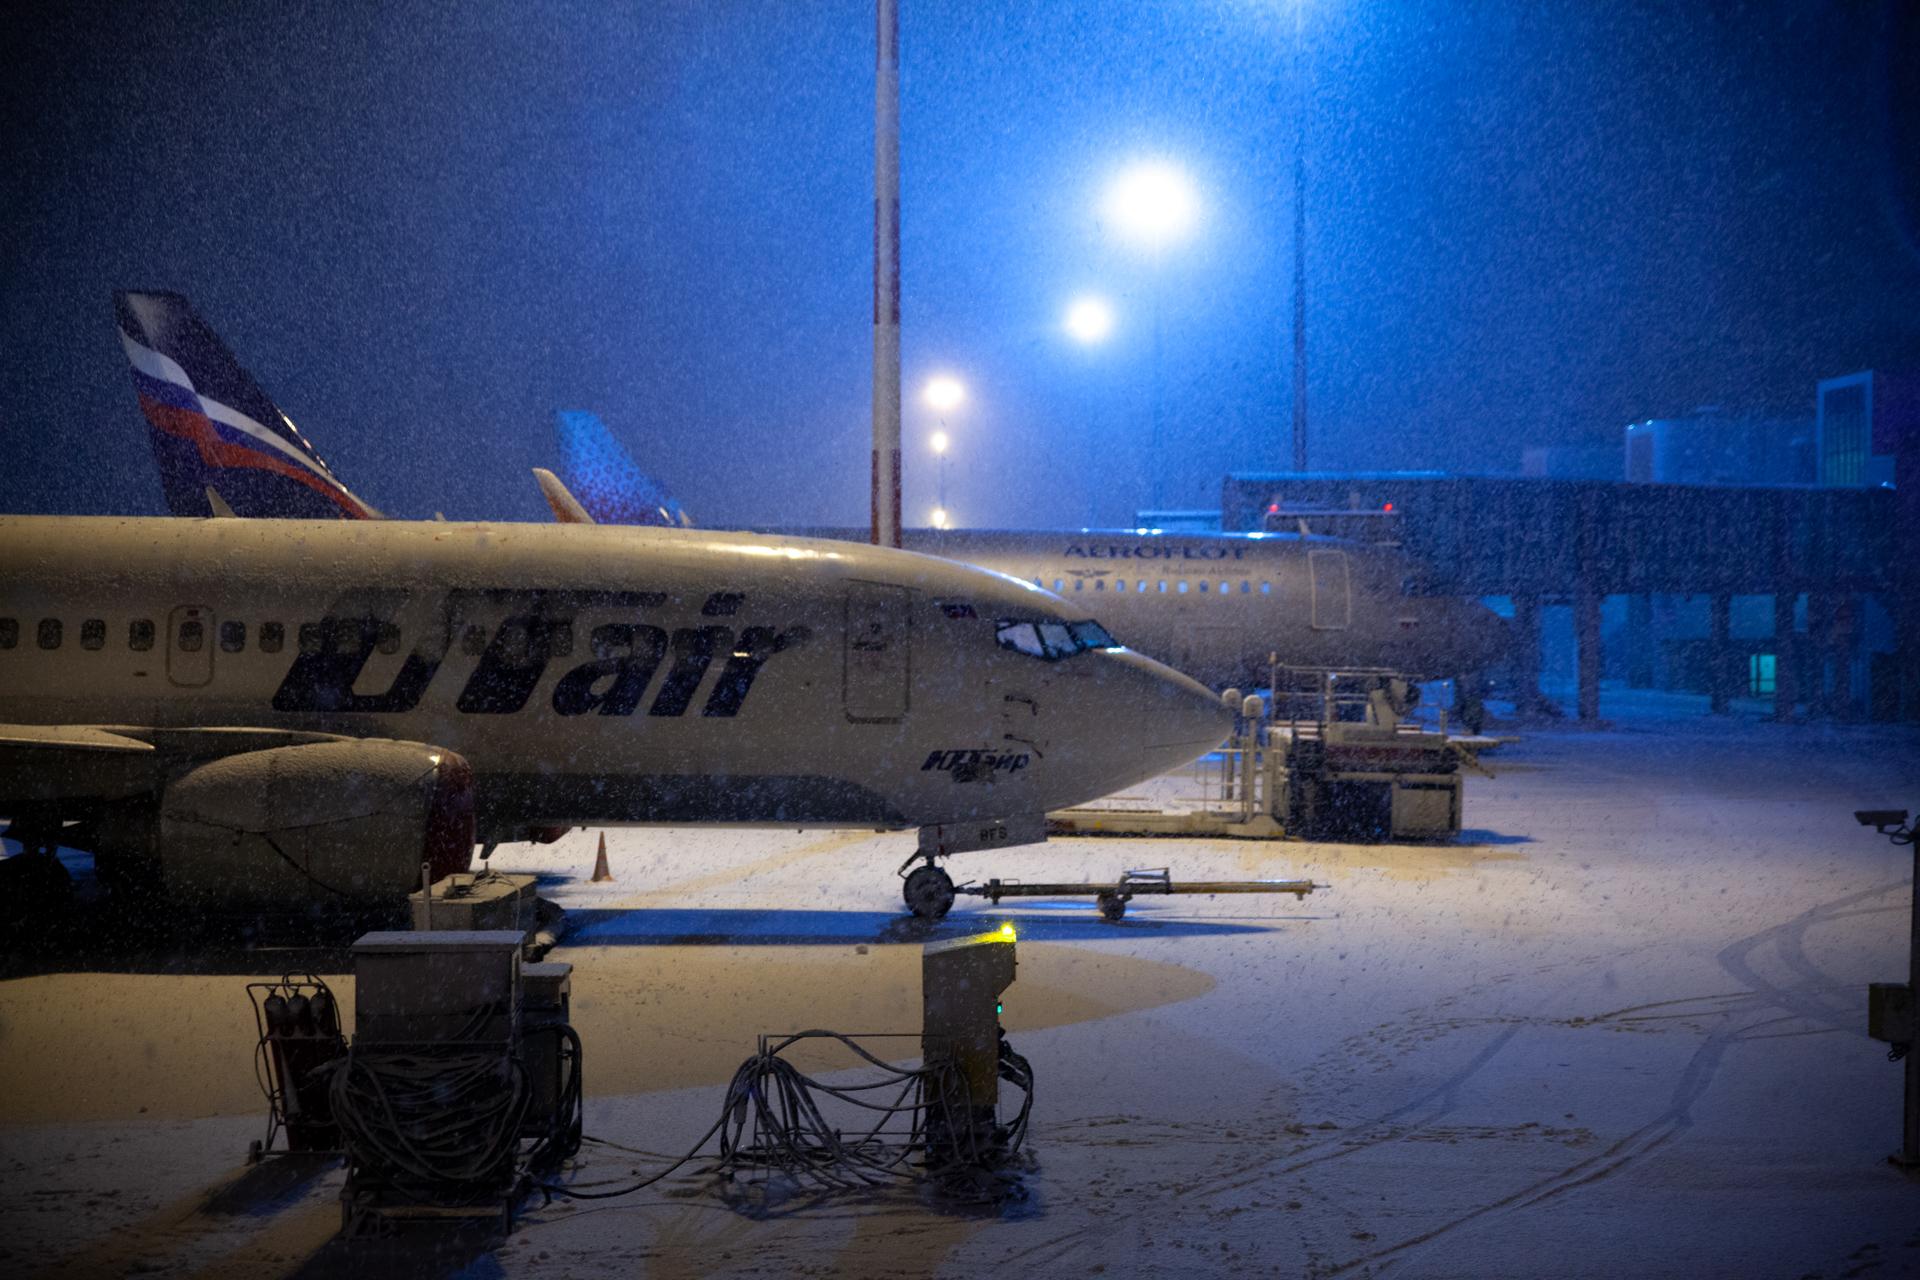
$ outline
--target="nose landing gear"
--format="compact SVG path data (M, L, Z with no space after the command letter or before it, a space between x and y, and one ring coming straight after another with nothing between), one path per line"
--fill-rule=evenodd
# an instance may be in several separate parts
M935 921L945 917L955 902L955 887L948 873L928 860L927 864L913 869L904 876L903 898L910 911L918 918Z
M903 898L910 911L918 918L935 922L945 917L955 901L956 889L949 875L937 865L937 859L956 853L1039 843L1046 840L1046 819L1040 812L1005 818L921 827L917 850L900 866L898 874L904 877Z

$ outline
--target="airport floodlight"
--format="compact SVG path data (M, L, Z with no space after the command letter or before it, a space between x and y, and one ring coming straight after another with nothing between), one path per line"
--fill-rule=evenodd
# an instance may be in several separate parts
M1112 310L1105 300L1098 297L1089 296L1080 298L1071 304L1066 315L1065 326L1069 334L1080 343L1091 346L1103 341L1111 332L1114 321Z
M950 376L942 375L930 379L923 392L923 399L928 407L938 412L947 412L957 407L965 398L965 389L958 380Z
M941 455L947 454L950 444L950 439L946 431L936 431L930 436L929 444L934 453Z
M937 529L945 529L949 527L949 514L944 508L935 508L931 514L931 525Z
M1103 211L1124 237L1151 248L1160 248L1184 236L1197 217L1197 198L1187 175L1173 165L1157 161L1138 164L1120 174L1108 189Z

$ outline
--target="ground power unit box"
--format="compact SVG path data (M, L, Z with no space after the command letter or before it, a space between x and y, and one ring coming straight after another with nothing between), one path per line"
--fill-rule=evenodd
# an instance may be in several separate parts
M513 1044L520 1032L522 930L367 932L355 942L355 1046L449 1042Z

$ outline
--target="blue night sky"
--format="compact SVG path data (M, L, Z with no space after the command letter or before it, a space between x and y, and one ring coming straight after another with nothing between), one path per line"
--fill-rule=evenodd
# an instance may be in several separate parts
M13 511L159 512L161 495L111 316L116 286L184 291L351 486L393 514L542 518L528 467L553 462L552 409L593 408L703 523L865 522L869 419L873 24L869 3L619 6L52 5L15 23L4 95L8 165L0 450ZM1810 415L1816 378L1874 365L1920 364L1920 18L1898 4L1685 5L1309 2L1306 20L1311 455L1315 468L1514 470L1527 443L1614 444L1625 421L1713 404ZM1260 3L989 5L902 0L904 350L910 523L932 506L931 416L915 395L933 373L958 375L971 397L951 415L950 505L963 524L1039 526L1127 520L1138 505L1216 505L1223 472L1284 465L1290 409L1291 170L1297 98L1291 9ZM1200 218L1188 240L1149 258L1102 225L1102 193L1114 174L1141 157L1180 163L1199 190ZM1060 319L1081 292L1109 297L1119 323L1103 346L1076 346ZM1156 385L1165 410L1158 446L1150 426Z

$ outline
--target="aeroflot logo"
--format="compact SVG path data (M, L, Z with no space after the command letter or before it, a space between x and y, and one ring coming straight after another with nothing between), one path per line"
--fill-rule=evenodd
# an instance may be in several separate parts
M414 709L455 646L479 657L454 702L462 714L514 714L524 709L550 667L570 662L553 687L550 706L560 716L637 714L658 670L667 670L645 711L648 716L677 717L688 713L711 667L720 667L699 709L702 717L735 717L767 662L776 655L804 645L810 634L804 626L706 625L668 629L639 620L608 621L590 628L586 660L575 662L576 620L585 610L640 613L660 607L667 598L659 593L476 591L451 591L423 611L429 621L386 689L370 693L354 691L383 636L393 635L395 616L422 617L418 603L394 592L359 593L337 600L315 632L303 635L300 653L272 699L276 711L390 714ZM729 617L743 606L743 597L729 593L709 598L704 616Z
M1241 546L1181 545L1149 542L1137 544L1070 544L1064 552L1067 558L1209 561L1242 559L1245 548Z

